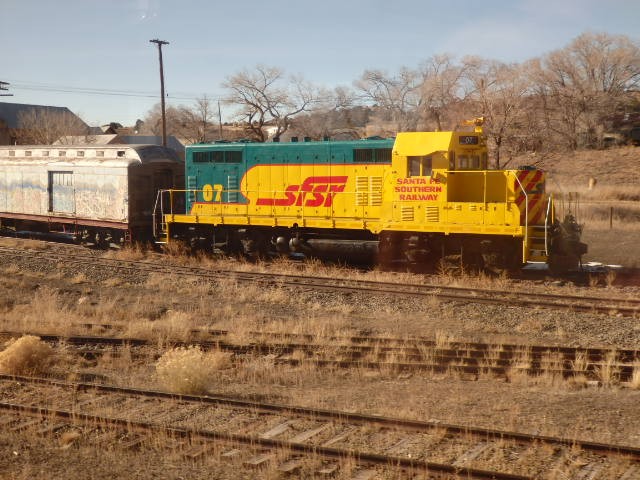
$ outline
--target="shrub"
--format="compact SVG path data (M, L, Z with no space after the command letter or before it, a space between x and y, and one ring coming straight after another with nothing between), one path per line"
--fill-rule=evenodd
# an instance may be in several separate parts
M205 353L198 347L191 346L189 347L179 347L166 352L156 363L156 374L159 381L164 387L173 392L187 394L202 394L207 392L207 387L217 371L230 366L231 362L231 354L218 351Z
M38 337L28 335L15 340L10 341L6 349L0 352L0 372L13 375L43 373L48 369L52 362L53 354L53 349Z

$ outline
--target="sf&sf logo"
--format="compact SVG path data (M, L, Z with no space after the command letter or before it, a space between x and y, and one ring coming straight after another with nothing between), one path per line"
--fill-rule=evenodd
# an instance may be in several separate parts
M301 185L289 185L282 194L285 198L258 198L256 202L257 206L293 206L318 207L330 207L332 204L333 196L337 193L343 192L345 188L348 176L314 176L305 178Z

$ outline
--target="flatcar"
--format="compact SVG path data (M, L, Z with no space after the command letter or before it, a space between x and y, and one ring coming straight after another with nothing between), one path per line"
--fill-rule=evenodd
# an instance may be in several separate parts
M371 245L381 263L406 262L434 267L447 264L498 270L517 269L529 262L546 262L555 272L577 269L587 246L580 241L581 228L571 214L558 220L552 197L545 192L545 172L531 166L506 171L488 169L488 152L481 125L478 121L475 128L457 131L399 133L395 139L366 139L354 141L311 141L279 143L227 143L197 144L187 147L185 166L186 189L161 192L157 207L160 212L156 235L160 243L180 241L248 256L299 253L322 256L322 249L338 250L355 255Z
M63 233L75 240L105 246L112 244L119 245L131 241L152 239L152 212L158 190L184 187L184 164L173 150L153 145L101 145L89 144L66 146L0 146L0 223L3 228L18 231Z

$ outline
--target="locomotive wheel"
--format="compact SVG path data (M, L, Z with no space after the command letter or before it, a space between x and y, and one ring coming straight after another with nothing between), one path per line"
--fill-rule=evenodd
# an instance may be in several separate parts
M562 275L570 272L579 270L581 266L580 258L576 255L571 254L567 255L550 254L548 261L548 267L550 272L554 275Z
M243 246L238 234L236 231L224 230L220 232L214 232L211 242L212 242L212 249L214 254L218 248L224 255L233 256L239 256L243 254Z
M250 260L257 260L266 258L268 255L268 242L262 234L258 232L251 232L241 239L243 253L246 258Z
M513 259L509 261L502 255L483 255L484 261L483 271L490 275L497 276L512 275L518 272L522 266L520 263Z
M466 251L460 254L454 254L446 255L439 260L436 264L436 269L439 273L449 275L461 275L467 273L477 273L483 270L485 265L483 257L479 252L468 252Z
M377 260L380 265L384 267L391 267L396 262L401 259L401 253L403 241L402 234L391 232L382 232L379 237L378 248L378 258Z
M462 255L446 255L439 260L436 264L436 270L438 274L445 275L451 275L455 276L463 274L465 271L462 259Z

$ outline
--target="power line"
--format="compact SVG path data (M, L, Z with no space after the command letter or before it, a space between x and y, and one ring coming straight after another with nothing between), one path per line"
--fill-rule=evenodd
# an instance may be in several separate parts
M97 95L116 96L146 98L157 98L157 94L150 92L127 90L114 90L99 88L76 87L68 86L30 83L15 82L11 84L13 89L21 90L77 94L86 95ZM174 100L196 100L203 96L181 92L179 92L174 96L168 93L165 97ZM219 97L206 94L209 97L217 98Z
M11 88L15 90L22 90L46 92L66 93L84 95L120 96L125 97L148 98L158 98L157 94L150 91L140 91L124 89L111 89L99 88L79 87L32 82L20 81L12 81ZM205 93L197 95L189 92L176 92L175 95L171 94L166 94L165 98L171 100L188 100L193 101L201 99L204 95L213 101L225 102L224 98L220 95ZM330 96L315 98L314 103L333 100ZM357 99L364 100L364 96L358 94Z

